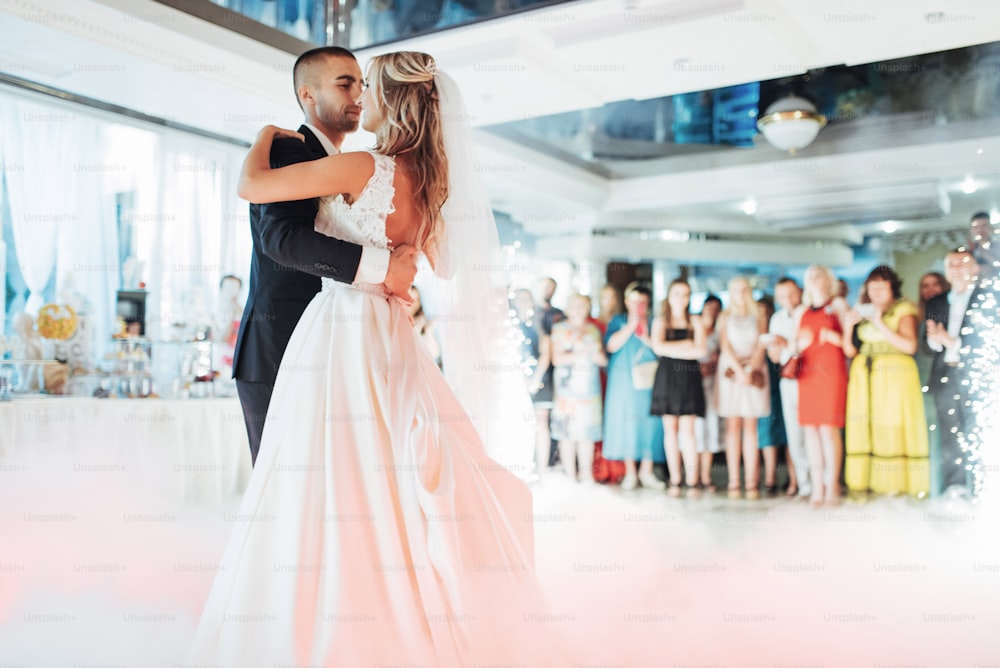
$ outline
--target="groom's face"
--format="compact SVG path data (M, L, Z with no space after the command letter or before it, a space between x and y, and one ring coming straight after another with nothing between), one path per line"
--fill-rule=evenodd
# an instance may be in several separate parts
M317 72L311 87L311 111L319 125L331 131L345 133L357 131L361 112L358 102L362 92L362 73L356 60L342 57L327 57Z

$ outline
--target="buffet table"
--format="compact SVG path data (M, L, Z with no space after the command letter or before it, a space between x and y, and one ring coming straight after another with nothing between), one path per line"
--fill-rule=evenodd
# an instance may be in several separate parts
M19 481L25 475L48 479L65 476L73 481L87 480L97 486L114 486L116 482L127 480L130 487L138 485L146 492L181 504L214 505L242 494L250 473L250 456L241 408L237 398L177 399L102 399L82 397L52 397L43 395L0 402L0 480L14 474Z

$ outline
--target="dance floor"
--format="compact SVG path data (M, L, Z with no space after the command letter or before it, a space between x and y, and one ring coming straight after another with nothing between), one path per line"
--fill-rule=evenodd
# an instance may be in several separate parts
M566 666L767 667L982 667L1000 664L1000 535L996 507L986 502L893 498L820 509L778 497L756 501L726 499L724 493L698 499L671 499L663 492L577 485L557 473L535 488L536 566L551 602L551 614L531 621L549 626L585 652L589 662ZM0 459L0 667L28 668L103 666L150 668L180 666L238 506L239 497L181 502L111 471L73 471L50 460Z

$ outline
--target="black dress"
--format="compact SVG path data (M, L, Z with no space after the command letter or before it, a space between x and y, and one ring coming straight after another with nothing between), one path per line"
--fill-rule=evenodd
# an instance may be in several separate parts
M700 366L698 360L691 360L660 357L652 390L651 415L667 415L682 416L691 415L701 417L705 416L706 406ZM666 341L680 341L693 338L693 331L686 329L667 329L666 334Z
M529 378L533 374L539 358L541 337L537 329L531 325L520 323L520 329L522 334L521 357L522 364L526 365L526 374ZM553 386L554 368L551 363L543 376L541 388L531 396L532 403L537 407L542 408L552 404L554 397Z

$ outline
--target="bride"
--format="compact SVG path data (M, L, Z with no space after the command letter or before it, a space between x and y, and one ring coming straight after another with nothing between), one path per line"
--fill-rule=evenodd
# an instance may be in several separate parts
M458 666L503 662L560 666L570 661L545 630L546 608L533 571L532 500L525 484L497 461L517 446L531 446L530 407L512 362L503 357L506 303L489 270L497 242L488 200L476 188L467 117L453 81L425 53L399 52L373 58L361 102L363 127L376 135L375 151L347 153L271 171L267 159L274 137L297 134L270 126L263 129L245 160L239 195L256 203L325 196L315 223L318 231L357 243L385 248L401 243L418 247L448 284L452 338L444 342L447 381L422 345L407 316L403 299L376 285L346 285L327 280L301 318L281 362L258 459L196 633L191 660L244 668L282 663L315 666L409 665ZM513 442L512 423L525 424L526 440Z

